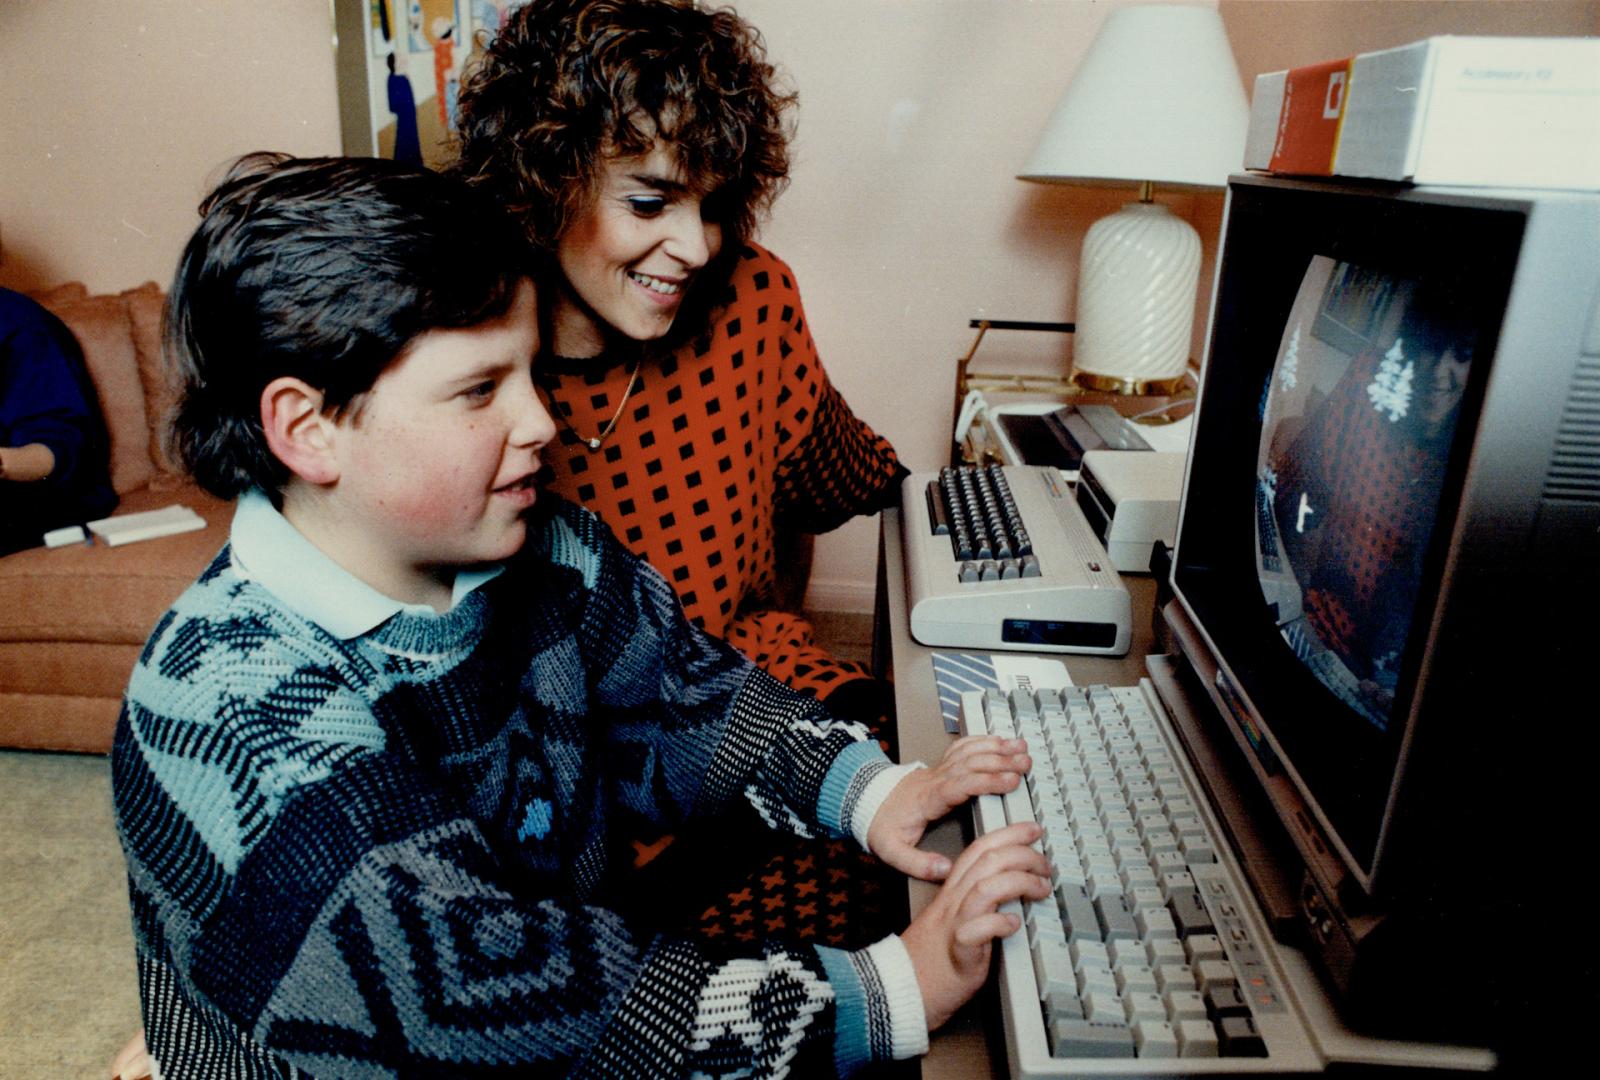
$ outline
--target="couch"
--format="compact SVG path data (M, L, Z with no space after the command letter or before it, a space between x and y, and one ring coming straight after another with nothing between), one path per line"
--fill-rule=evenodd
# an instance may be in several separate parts
M82 284L74 283L34 296L68 326L80 343L110 432L112 484L119 496L118 515L183 503L208 522L201 530L114 547L79 544L53 549L37 548L0 557L0 747L99 752L108 751L124 687L144 641L163 612L206 565L225 542L232 506L203 492L165 454L159 429L175 397L160 358L161 288L152 282L116 295L90 295Z

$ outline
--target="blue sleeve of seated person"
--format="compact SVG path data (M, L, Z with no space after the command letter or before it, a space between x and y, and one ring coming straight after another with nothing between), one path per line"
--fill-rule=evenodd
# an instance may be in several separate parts
M0 446L17 447L40 442L51 450L56 462L49 478L9 491L13 519L36 535L60 525L101 517L116 504L108 476L109 442L93 388L75 339L60 321L26 296L0 288Z

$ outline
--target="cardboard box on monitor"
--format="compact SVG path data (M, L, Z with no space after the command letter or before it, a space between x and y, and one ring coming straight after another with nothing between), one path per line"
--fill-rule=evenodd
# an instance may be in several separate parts
M1600 38L1438 37L1404 46L1257 76L1244 164L1247 169L1286 174L1359 177L1427 184L1582 189L1600 189Z

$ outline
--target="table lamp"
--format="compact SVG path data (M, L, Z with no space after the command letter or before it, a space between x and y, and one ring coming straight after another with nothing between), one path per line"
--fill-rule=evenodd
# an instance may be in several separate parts
M1188 365L1200 260L1200 240L1194 228L1152 199L1154 186L1183 190L1219 189L1241 165L1250 110L1219 13L1213 8L1173 5L1138 5L1116 9L1108 17L1072 79L1019 178L1032 181L1096 186L1138 184L1139 199L1093 224L1084 239L1079 272L1072 381L1085 388L1134 394L1167 394L1182 386Z

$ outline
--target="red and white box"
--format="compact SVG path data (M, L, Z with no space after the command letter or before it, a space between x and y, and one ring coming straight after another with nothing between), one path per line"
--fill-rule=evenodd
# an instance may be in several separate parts
M1427 184L1582 189L1600 189L1600 38L1466 37L1438 36L1404 46L1257 76L1244 162L1247 169L1286 174L1359 177Z

